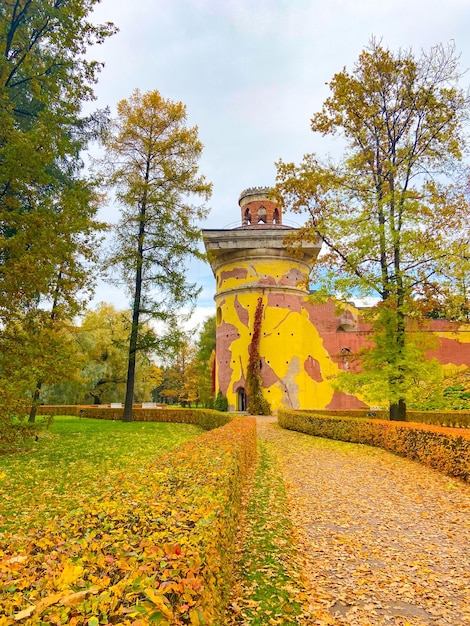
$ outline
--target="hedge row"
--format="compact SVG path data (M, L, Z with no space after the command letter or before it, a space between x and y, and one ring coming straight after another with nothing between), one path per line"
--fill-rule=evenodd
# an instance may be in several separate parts
M429 424L447 427L460 428L470 428L470 411L427 411L407 410L407 422ZM369 418L388 419L389 414L388 410L380 409L342 409L333 410L325 409L317 409L313 410L300 411L303 413L328 416L337 417L364 418Z
M430 425L374 419L329 416L313 412L280 410L278 416L278 421L281 427L317 436L377 446L425 464L446 474L470 481L470 430L460 430Z
M236 533L244 480L253 467L256 456L256 424L254 418L236 418L223 427L204 433L138 472L120 476L116 486L80 508L31 531L27 536L10 536L0 548L0 617L0 626L17 622L27 625L48 624L88 625L111 624L142 626L151 623L166 625L224 624L224 612L231 584Z
M230 421L231 417L229 414L209 409L167 408L140 408L133 407L133 421L154 422L186 423L197 425L206 430L210 430L226 424ZM89 405L45 405L38 408L38 415L65 415L96 419L117 420L121 420L123 415L123 409Z

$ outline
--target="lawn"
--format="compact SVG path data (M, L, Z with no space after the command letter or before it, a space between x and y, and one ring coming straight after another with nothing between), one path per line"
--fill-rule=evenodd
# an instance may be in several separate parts
M141 470L150 462L202 432L198 426L180 424L107 421L61 416L55 418L50 428L41 432L33 450L27 452L0 456L0 532L25 533L30 528L82 506L104 491L113 489L125 474Z
M247 496L240 526L236 574L237 582L234 587L227 622L231 626L245 625L260 626L267 624L304 624L307 598L302 575L302 560L297 552L295 532L288 514L288 505L285 486L281 474L278 460L265 442L258 444L258 462L250 491Z
M161 624L186 623L169 617L187 606L191 624L205 624L190 607L192 594L186 594L189 603L176 610L176 591L184 577L179 569L170 569L164 562L171 562L190 547L185 538L189 524L191 536L203 538L205 524L217 543L221 541L211 516L211 495L215 485L205 488L186 467L180 475L152 465L152 461L166 454L202 432L197 426L179 424L105 421L70 417L57 417L49 430L41 431L32 451L0 456L0 580L2 555L6 566L3 591L0 584L0 606L16 620L26 618L25 624L82 624L78 615L88 615L88 624L106 623L114 608L129 617L121 622L129 625L139 613L129 613L137 603L144 611L149 600L163 610L155 614ZM240 527L234 575L236 579L225 624L275 624L300 623L304 604L301 564L297 557L293 528L287 514L286 494L278 462L263 443L259 448L258 464L251 487L247 489ZM149 596L149 580L156 588L171 584L165 595ZM222 481L223 463L216 463L208 472L216 470L217 482ZM204 455L196 443L194 465L197 470L198 457ZM225 509L219 494L216 498L218 515ZM76 615L69 602L83 602ZM152 572L160 561L163 568L156 576ZM135 623L146 624L149 620L142 615ZM198 581L191 572L186 582ZM167 505L179 500L179 504L171 510ZM0 626L12 623L4 620L0 616ZM169 500L162 489L173 493ZM158 549L158 560L152 552Z

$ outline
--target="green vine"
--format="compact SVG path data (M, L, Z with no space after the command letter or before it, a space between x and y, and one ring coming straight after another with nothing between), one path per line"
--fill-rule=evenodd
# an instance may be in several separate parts
M249 357L247 369L248 408L251 414L256 415L271 415L271 408L268 402L264 397L262 389L262 383L260 371L261 362L259 348L261 334L261 330L263 307L262 297L259 296L254 317L252 339L248 349Z

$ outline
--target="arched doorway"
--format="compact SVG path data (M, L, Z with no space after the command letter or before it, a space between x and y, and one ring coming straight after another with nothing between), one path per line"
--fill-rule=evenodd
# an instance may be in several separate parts
M237 411L246 411L246 396L245 389L241 386L238 390L237 395Z

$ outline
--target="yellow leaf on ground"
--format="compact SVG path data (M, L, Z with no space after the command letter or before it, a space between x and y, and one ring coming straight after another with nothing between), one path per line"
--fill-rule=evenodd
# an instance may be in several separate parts
M28 558L27 556L17 555L19 556L12 557L6 561L7 564L20 563L21 563L25 562Z
M26 609L15 614L14 617L15 621L19 621L28 617L32 615L34 612L36 608L33 604Z
M85 597L90 594L98 594L100 591L100 587L94 586L85 590L63 596L60 600L60 604L67 606L71 606L76 604Z
M83 567L79 565L75 565L72 563L66 563L63 570L55 581L58 588L63 589L71 585L76 582L78 578L82 575L83 571Z
M59 593L52 594L44 598L37 604L36 608L38 612L47 607L57 603L64 596L63 592L59 592Z

